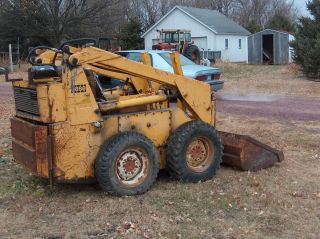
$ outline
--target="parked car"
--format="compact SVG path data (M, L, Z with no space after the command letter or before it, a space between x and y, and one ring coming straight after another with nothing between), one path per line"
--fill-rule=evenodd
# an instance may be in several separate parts
M220 80L221 71L218 68L205 66L196 64L184 56L180 54L180 60L183 72L185 76L210 84L212 91L217 91L223 88L224 84L224 81ZM149 54L151 59L151 63L153 67L159 69L173 73L173 68L171 62L170 51L161 51L153 50L151 51L147 51ZM129 59L135 61L140 62L142 61L141 57L141 53L146 51L145 50L128 50L126 51L119 51L118 54Z

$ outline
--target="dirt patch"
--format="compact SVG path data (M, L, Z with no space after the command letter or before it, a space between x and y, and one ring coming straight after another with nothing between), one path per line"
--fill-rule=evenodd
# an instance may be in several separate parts
M101 192L96 185L56 185L51 193L46 181L34 177L13 161L10 145L0 144L0 238L150 238L219 238L223 239L254 238L317 238L320 233L320 152L319 148L320 136L320 121L301 121L294 118L277 117L255 114L249 115L247 111L237 112L229 105L233 102L218 101L218 129L227 131L250 135L285 152L285 161L275 167L255 173L242 172L225 167L221 168L214 179L204 183L187 184L171 179L165 172L161 172L157 181L150 191L143 195L134 197L112 197ZM10 84L0 83L1 112L0 119L1 128L0 137L10 142L9 118L13 111L12 96L10 92ZM232 92L236 85L245 93L247 78L226 84L225 92ZM282 68L274 67L272 78L282 81ZM249 83L252 89L259 89L260 81L253 81ZM253 102L255 104L266 103L273 104L274 100ZM266 93L273 89L265 89L254 94ZM302 79L298 80L304 89L306 83ZM240 108L249 103L236 102ZM285 92L278 91L279 95L289 95ZM291 96L301 96L291 91ZM320 100L320 97L312 94L316 99ZM313 103L306 101L306 106ZM255 110L262 105L255 105ZM253 92L249 90L245 95Z

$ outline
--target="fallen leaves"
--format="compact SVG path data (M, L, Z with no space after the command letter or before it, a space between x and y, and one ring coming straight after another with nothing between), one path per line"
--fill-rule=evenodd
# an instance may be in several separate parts
M135 233L136 231L136 224L135 224L131 222L125 222L123 225L116 227L116 231L119 235L123 236L127 235L131 233Z
M296 197L301 197L304 195L300 192L295 191L291 193L291 196Z

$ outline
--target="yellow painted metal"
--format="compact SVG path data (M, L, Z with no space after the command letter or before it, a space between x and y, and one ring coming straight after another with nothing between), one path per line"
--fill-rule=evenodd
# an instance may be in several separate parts
M120 100L112 102L101 103L100 102L99 107L103 114L109 111L118 109L122 109L130 107L145 105L154 103L167 101L167 97L164 95L154 95L150 96L146 95L138 95L140 96L130 99L124 100Z
M78 178L87 178L94 177L94 163L101 145L107 140L118 133L132 131L141 133L151 140L158 147L160 155L162 155L161 168L165 168L165 153L163 148L171 132L178 128L181 124L192 120L184 112L176 108L174 110L154 111L126 114L113 115L105 118L103 122L103 129L95 129L91 124L77 125L73 126L67 123L62 123L55 124L53 132L55 141L54 162L56 177L60 177L66 180L75 180Z
M98 64L94 64L87 68L98 74L110 77L108 78L118 79L123 81L127 81L132 83L137 91L138 93L148 92L149 89L148 84L146 84L145 80L138 77L135 77L128 74L122 73L117 72L101 68L102 66Z
M55 52L51 50L45 49L46 50L37 49L36 52L37 55L36 60L41 60L41 64L53 64L54 56L55 56ZM57 65L61 65L63 56L61 53L58 53L56 57L55 64ZM67 46L69 50L70 53L73 54L80 51L82 49L80 48L73 47L71 46Z
M180 126L185 123L194 120L188 116L185 112L178 108L174 108L171 113L171 129L173 132Z
M141 52L141 57L143 64L150 66L152 66L151 57L149 53L147 52L143 52L142 54ZM161 86L161 84L154 82L152 82L148 80L147 83L148 86L150 91L155 91L159 90L160 86Z
M47 123L52 122L61 122L67 120L67 111L65 93L65 88L64 84L60 83L53 83L55 84L50 84L38 85L37 90L38 101L40 116L40 120Z
M71 125L76 125L95 122L96 121L100 121L102 120L99 109L97 103L87 79L83 69L79 67L70 70L66 69L62 77L62 81L66 83L66 91L67 111L68 117L70 121Z
M28 88L33 88L34 90L35 86L29 85L28 81L13 81L12 83L13 87L17 87Z
M82 65L82 67L86 68L98 63L107 69L141 78L142 79L149 80L177 89L182 92L182 96L186 102L189 110L195 115L195 118L200 119L211 124L211 94L210 85L179 75L168 73L140 63L132 61L118 55L93 47L89 47L81 50L81 51L70 56L69 61L72 62L77 62Z
M66 110L67 110L65 95L65 85L62 83L57 83L52 79L50 79L48 84L31 85L26 81L21 81L13 82L13 87L31 88L35 88L37 92L38 102L40 117L34 116L28 114L20 113L19 112L16 114L22 117L40 121L46 123L60 122L67 120Z
M102 129L97 129L90 124L76 125L71 125L67 122L63 123L58 123L53 125L54 144L54 160L53 160L55 176L59 180L71 181L83 178L89 178L94 177L94 163L101 145L109 138L118 133L132 131L141 133L150 139L156 146L160 148L165 145L171 131L171 123L170 125L172 111L167 110L165 111L154 111L138 113L114 115L104 119ZM162 169L166 163L162 161Z
M39 60L41 60L41 63L44 64L53 64L53 60L54 58L55 52L50 50L45 50L41 52L37 51L41 49L39 49L35 52L39 55L36 58L36 63ZM62 59L62 54L58 53L60 54L57 54L56 61L55 63L58 65L61 65Z
M142 52L141 55L141 57L143 64L150 66L152 66L151 61L151 60L150 56L148 52Z
M179 53L177 52L171 52L170 55L171 60L173 68L175 74L183 76L183 71L181 65L180 59L179 57Z
M158 148L161 160L161 168L165 168L165 148L167 140L170 134L183 124L192 120L199 119L215 125L215 102L212 102L210 86L204 83L183 77L178 54L171 54L176 74L165 72L151 67L146 55L142 56L145 64L137 63L117 55L92 47L74 50L75 53L68 58L69 62L78 61L79 65L71 68L63 64L61 79L52 79L31 85L26 82L14 82L12 85L27 88L33 88L37 90L40 117L36 118L25 114L16 114L18 116L50 124L53 141L53 173L57 180L66 181L85 179L94 177L94 163L101 146L114 135L122 132L133 131L141 133L150 139ZM132 83L137 91L135 94L127 95L125 89L110 93L105 93L105 102L98 103L93 93L94 88L87 79L84 69L89 69L95 73L100 74ZM170 103L168 98L159 87L161 86L168 88L174 93L178 93L177 103ZM100 122L103 127L99 128L94 126L94 122ZM43 171L43 165L38 167ZM152 88L148 83L152 82Z
M95 128L90 124L71 125L69 122L54 124L52 130L54 141L53 162L54 176L56 180L65 181L69 181L94 177L94 162L99 151L101 145L103 141L101 133L95 133Z
M153 142L157 147L164 146L167 139L169 135L171 129L170 124L170 117L171 115L169 110L166 111L155 111L150 113L134 114L136 113L130 114L124 117L119 117L119 132L135 131L140 133L144 135L148 138L153 141Z

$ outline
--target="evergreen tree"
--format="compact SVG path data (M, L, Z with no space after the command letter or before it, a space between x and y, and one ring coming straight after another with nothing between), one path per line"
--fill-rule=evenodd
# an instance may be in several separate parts
M267 24L267 28L271 29L284 31L291 32L295 32L296 28L295 24L290 17L291 16L284 15L284 12L278 11L277 11Z
M306 75L307 77L320 79L320 0L313 0L308 2L307 7L310 12L312 16L311 18L307 17L302 17L299 19L300 23L298 26L298 30L296 36L296 38L292 45L295 50L295 60L297 64L301 65L302 70Z
M142 32L142 27L140 22L135 19L132 19L123 26L118 34L118 39L120 44L123 49L142 49L143 47L143 39L141 38Z
M249 32L254 33L261 31L262 29L261 25L259 25L255 20L251 20L253 21L250 21L248 25L247 24L246 28Z
M27 48L32 45L39 44L49 44L47 33L48 22L43 10L39 5L38 1L34 0L27 1L23 0L12 0L10 3L6 4L0 8L0 48L5 51L6 51L9 43L17 43L18 37L20 42L20 48L24 50L21 54L26 54Z

